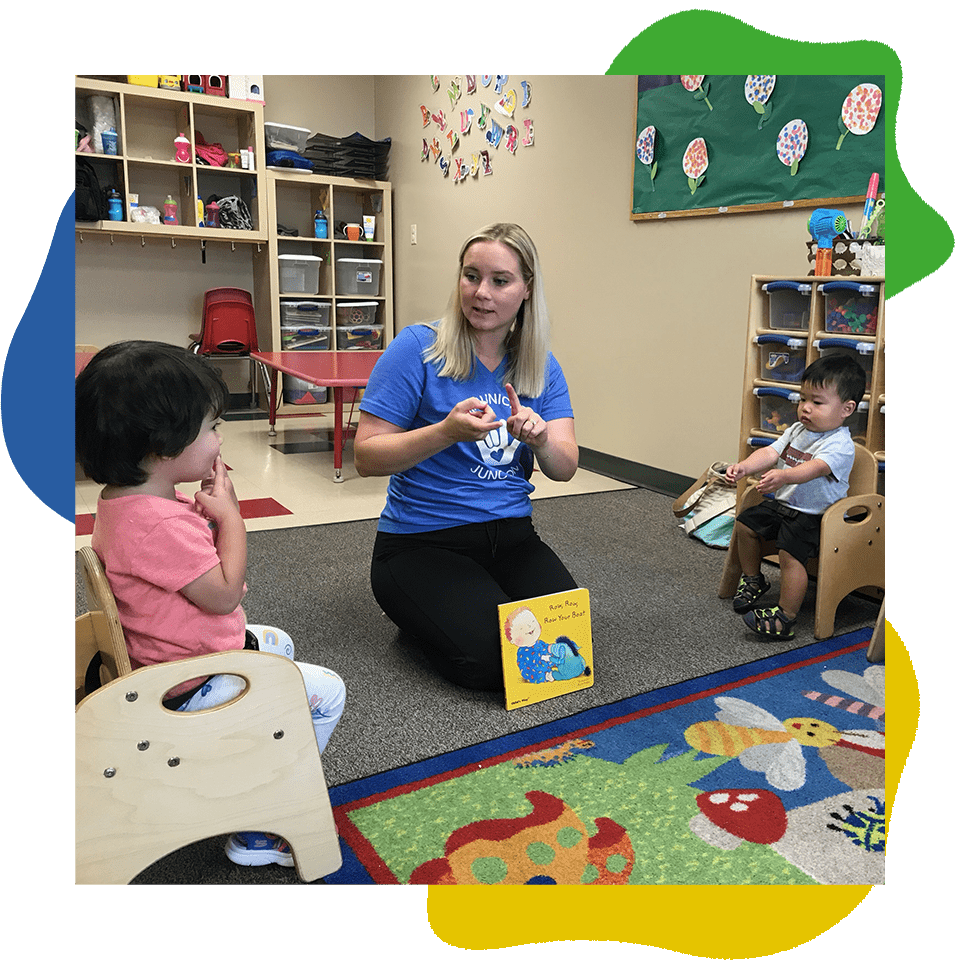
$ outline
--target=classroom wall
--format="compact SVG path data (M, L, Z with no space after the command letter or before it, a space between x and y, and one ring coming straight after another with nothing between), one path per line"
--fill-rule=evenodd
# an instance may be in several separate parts
M749 287L751 274L806 275L807 210L634 222L629 220L635 147L636 82L634 77L513 75L507 88L528 79L532 93L530 106L514 115L535 119L535 143L509 155L502 144L493 154L493 175L453 184L433 160L421 161L422 139L439 135L435 123L424 129L420 104L444 106L449 121L459 131L460 110L481 97L464 95L453 110L445 91L451 77L443 76L436 95L427 76L378 77L375 83L376 137L391 136L390 176L394 189L396 327L437 316L446 303L455 278L457 253L465 236L495 219L517 221L532 235L540 253L553 328L553 346L571 388L579 444L596 451L693 478L714 460L737 457ZM468 155L480 141L476 128L462 138L457 154ZM417 224L418 245L409 244L410 224Z
M467 96L452 110L445 92L450 76L441 77L441 90L435 94L427 76L368 77L264 76L265 118L336 136L359 132L378 139L391 137L390 176L394 191L394 298L397 328L439 315L454 285L458 250L466 234L493 220L513 220L527 228L539 248L553 327L553 347L571 386L579 444L598 452L686 476L697 476L709 462L737 455L750 274L805 275L808 210L630 222L636 79L630 77L514 76L531 84L531 106L516 113L535 120L535 144L509 155L503 145L493 153L493 174L455 184L433 160L421 161L422 139L436 135L437 127L423 128L420 104L443 107L457 130ZM208 244L204 265L197 244L120 238L115 244L88 234L77 246L77 341L103 343L133 335L187 344L190 333L198 330L203 289L218 285L252 286L252 251L245 245ZM223 365L233 389L244 390L248 368L243 361ZM480 139L475 126L456 153L468 155ZM418 244L409 244L410 225L417 224Z

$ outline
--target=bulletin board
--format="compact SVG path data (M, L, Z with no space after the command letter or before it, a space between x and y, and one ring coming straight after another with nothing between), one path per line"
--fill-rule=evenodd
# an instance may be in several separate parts
M636 220L773 210L794 207L836 206L863 200L872 172L880 174L880 192L884 191L885 83L884 75L716 75L638 77L635 151L631 219Z

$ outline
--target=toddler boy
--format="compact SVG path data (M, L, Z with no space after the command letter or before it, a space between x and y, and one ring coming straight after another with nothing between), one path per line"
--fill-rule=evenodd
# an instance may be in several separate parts
M854 442L844 422L856 409L867 387L864 369L851 357L827 354L810 364L803 373L797 419L773 444L759 449L742 461L727 467L726 478L733 483L748 475L760 474L758 493L775 496L745 510L737 517L737 544L742 573L733 602L734 612L744 615L745 624L767 641L794 637L794 626L809 583L805 563L819 551L821 515L829 506L847 494L849 477L854 459ZM779 605L760 610L758 600L771 588L760 569L762 540L775 540L779 554L781 582Z

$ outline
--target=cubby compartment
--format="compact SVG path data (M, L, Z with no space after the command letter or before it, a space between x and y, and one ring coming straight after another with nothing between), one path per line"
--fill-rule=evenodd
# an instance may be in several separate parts
M332 328L328 326L313 326L306 324L289 323L281 325L281 350L331 350Z
M759 378L766 380L799 384L806 365L807 340L776 334L766 334L755 337L754 342L760 346L759 357L760 361Z
M826 332L831 333L871 336L876 335L879 306L879 285L861 283L853 281L838 281L823 284L819 289L824 298L824 325Z
M352 301L337 303L336 310L336 322L338 327L345 326L368 325L376 323L377 301Z
M382 348L383 340L383 324L337 327L337 350L378 350Z
M767 283L761 287L768 297L766 326L771 329L805 330L809 328L812 300L812 284L786 280Z
M797 420L797 405L800 399L800 392L778 387L757 387L752 391L759 401L759 429L763 432L781 434Z
M815 347L821 357L825 357L838 354L847 356L855 360L864 370L866 378L867 390L869 392L873 369L875 346L873 342L839 338L815 339Z

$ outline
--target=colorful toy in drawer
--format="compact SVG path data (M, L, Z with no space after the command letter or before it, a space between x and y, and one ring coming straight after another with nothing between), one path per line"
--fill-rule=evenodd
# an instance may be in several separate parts
M759 428L766 432L779 434L784 432L787 428L797 420L797 405L800 399L798 392L778 387L755 387L752 393L760 399L760 421Z
M281 349L285 351L290 350L328 350L330 346L332 329L328 327L297 325L281 325Z
M799 384L806 364L806 340L779 334L765 334L754 337L754 342L760 346L761 356L760 375L761 379Z
M337 329L337 345L339 350L377 350L381 348L383 325L370 325L366 326L350 326Z
M872 373L875 344L870 342L837 338L817 339L814 343L822 358L831 354L847 355L856 360L864 370L866 377L866 388L869 393Z
M337 305L336 310L337 325L355 325L364 324L369 325L375 323L377 302L373 301L341 303Z
M761 289L769 295L769 328L774 329L807 329L809 325L812 285L793 281L774 281L764 284Z
M877 327L877 318L879 302L879 289L877 285L863 284L853 281L840 281L824 284L820 289L825 298L825 327L827 332L863 335L875 335Z

